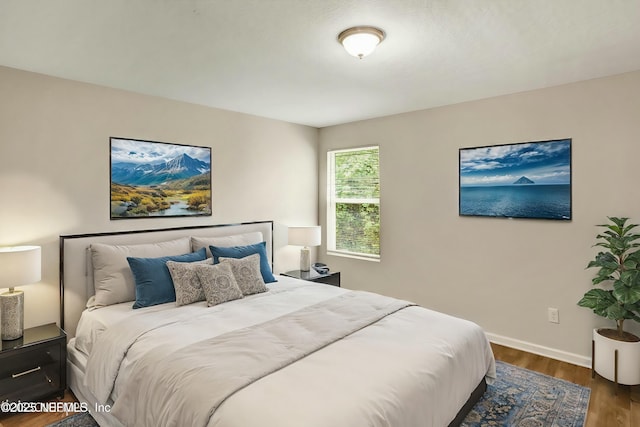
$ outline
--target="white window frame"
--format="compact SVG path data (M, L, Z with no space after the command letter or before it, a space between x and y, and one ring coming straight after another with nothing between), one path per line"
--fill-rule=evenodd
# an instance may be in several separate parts
M380 147L376 145L353 148L330 150L327 153L327 228L326 232L327 238L327 255L340 256L371 261L380 261L380 255L361 253L336 249L336 203L369 204L377 204L380 208L380 198L351 198L339 199L335 197L335 155L340 153L362 151L374 149L378 149L378 156L380 156Z

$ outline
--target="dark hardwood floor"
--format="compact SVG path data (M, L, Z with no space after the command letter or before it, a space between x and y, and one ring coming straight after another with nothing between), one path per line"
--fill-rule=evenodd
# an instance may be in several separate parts
M67 414L63 413L33 413L15 414L8 416L6 414L0 413L0 427L42 427L63 419L67 417ZM72 402L76 400L74 395L69 391L67 391L62 401Z
M615 385L611 382L598 376L592 380L590 369L563 362L503 346L492 344L493 349L496 359L518 366L576 383L591 388L591 395L587 418L586 427L631 427L640 426L640 386L620 386L617 391ZM54 413L43 414L18 414L10 416L0 413L0 427L41 427L64 418L66 414ZM67 391L64 401L74 401L75 397Z

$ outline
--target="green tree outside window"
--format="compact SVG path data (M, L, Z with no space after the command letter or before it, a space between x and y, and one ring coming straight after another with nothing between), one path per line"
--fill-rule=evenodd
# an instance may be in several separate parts
M329 222L330 226L328 233L336 233L329 237L328 249L343 252L374 257L379 257L380 253L380 189L379 166L379 147L368 147L361 149L333 151L329 153L330 182L329 207Z

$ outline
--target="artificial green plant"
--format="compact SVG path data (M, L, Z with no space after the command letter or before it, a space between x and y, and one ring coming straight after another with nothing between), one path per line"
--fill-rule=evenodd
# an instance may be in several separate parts
M632 231L639 225L635 224L626 225L628 218L609 217L610 223L597 226L607 228L603 233L597 235L598 242L594 245L607 249L598 253L593 261L589 262L587 268L598 268L596 276L592 279L593 285L599 286L588 291L578 303L579 306L590 308L595 314L615 321L617 325L617 332L621 338L624 334L623 326L625 320L630 319L640 322L640 250L636 249L640 246L640 235Z

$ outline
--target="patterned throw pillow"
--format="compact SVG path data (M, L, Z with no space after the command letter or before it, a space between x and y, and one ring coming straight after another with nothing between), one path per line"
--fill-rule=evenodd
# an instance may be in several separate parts
M223 264L209 265L195 265L196 272L202 286L208 305L212 306L229 301L235 300L243 297L242 291L240 290L232 272L231 267L228 263Z
M264 241L257 244L243 246L225 247L209 246L209 249L214 259L214 264L219 263L219 257L234 258L242 258L257 253L260 255L260 267L264 282L269 283L275 282L277 281L273 275L269 261L266 246L266 242Z
M220 263L228 263L231 267L234 276L244 296L260 293L268 290L263 279L260 268L260 254L254 254L240 259L228 258L220 258Z
M165 263L169 261L186 262L202 261L206 259L205 249L201 249L197 252L189 253L177 256L167 256L151 258L131 257L126 257L135 280L135 301L133 305L134 309L152 306L169 302L175 302L176 298L174 287L170 272Z
M212 264L212 259L210 258L205 260L192 263L182 263L169 260L166 264L170 272L175 290L176 298L176 306L186 305L201 301L205 301L205 297L203 289L195 269L195 265L208 264Z

